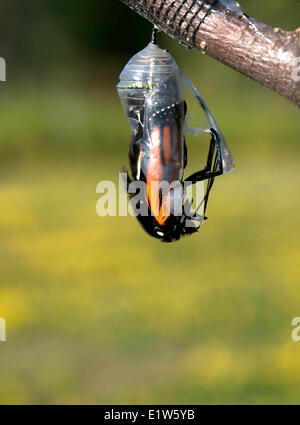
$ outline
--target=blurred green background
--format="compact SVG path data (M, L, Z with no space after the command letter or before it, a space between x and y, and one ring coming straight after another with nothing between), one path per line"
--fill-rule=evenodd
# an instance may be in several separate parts
M173 244L163 244L147 236L132 217L99 217L96 213L96 185L101 180L118 181L119 170L126 165L130 131L115 89L120 71L131 56L145 46L149 39L151 26L117 0L50 0L6 1L1 5L0 54L7 61L7 81L0 84L0 233L0 315L7 321L7 342L0 344L0 403L225 403L300 402L300 345L291 340L291 319L300 315L299 264L300 258L299 197L300 175L299 110L278 95L196 51L187 51L164 35L159 36L159 43L170 50L182 71L190 77L207 101L226 137L235 159L236 168L231 174L217 179L207 212L209 219L198 234ZM292 30L299 26L300 4L298 0L245 0L240 2L246 13L272 25ZM189 168L195 171L204 152L200 142L192 140L187 143L190 149Z

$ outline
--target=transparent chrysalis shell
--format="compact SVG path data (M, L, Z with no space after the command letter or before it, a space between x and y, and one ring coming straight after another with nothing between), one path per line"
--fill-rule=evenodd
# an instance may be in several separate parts
M120 81L117 87L120 99L124 109L128 117L132 129L135 131L140 118L140 113L144 106L144 102L149 99L149 94L155 90L158 91L161 86L169 79L168 90L165 90L155 101L166 105L183 99L183 86L179 70L175 61L169 53L154 43L149 43L147 47L132 57L126 65L120 75ZM157 109L159 105L156 103Z
M143 154L140 168L146 172L150 165L154 169L154 164L157 160L153 145L158 137L158 128L162 127L164 120L169 120L173 122L172 131L176 131L178 141L176 150L172 155L171 160L165 167L156 170L155 175L157 180L163 179L169 181L177 179L181 180L183 175L183 134L184 112L184 98L183 83L179 69L175 61L169 53L154 43L149 43L147 47L132 57L123 70L120 76L120 81L117 87L121 102L126 113L133 133L137 133L139 124L143 126L143 135L139 143L142 144Z

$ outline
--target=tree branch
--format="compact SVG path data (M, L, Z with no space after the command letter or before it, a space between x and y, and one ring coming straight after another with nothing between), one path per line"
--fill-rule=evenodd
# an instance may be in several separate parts
M294 31L287 31L269 26L243 14L232 13L218 2L211 0L121 0L176 40L190 47L194 47L245 75L282 95L300 108L300 27Z

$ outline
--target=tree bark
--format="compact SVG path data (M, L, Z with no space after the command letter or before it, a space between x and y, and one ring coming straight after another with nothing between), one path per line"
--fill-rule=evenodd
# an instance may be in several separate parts
M153 23L176 40L190 47L194 47L245 75L282 95L300 108L300 27L293 31L288 31L278 28L274 28L244 14L237 14L230 11L218 2L211 0L120 0L124 3Z

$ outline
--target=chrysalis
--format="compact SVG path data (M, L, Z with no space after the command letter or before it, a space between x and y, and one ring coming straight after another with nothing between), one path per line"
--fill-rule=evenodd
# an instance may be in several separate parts
M121 102L126 113L132 130L132 138L129 151L129 160L131 175L127 178L127 189L132 182L143 182L144 186L138 202L135 206L137 219L149 234L166 242L172 242L184 235L196 232L206 217L204 216L210 191L216 176L230 172L234 166L229 149L219 128L200 94L187 77L181 74L175 61L169 53L157 45L154 29L152 40L147 47L132 57L123 70L117 87ZM185 133L196 135L209 132L211 140L205 168L183 180L184 169L187 162L187 153ZM184 85L190 91L205 114L205 121L197 128L187 125L190 118L184 98ZM203 181L207 184L201 200L195 211L191 211L192 200L187 199L187 187ZM202 206L203 214L198 213ZM131 192L129 197L134 198Z

